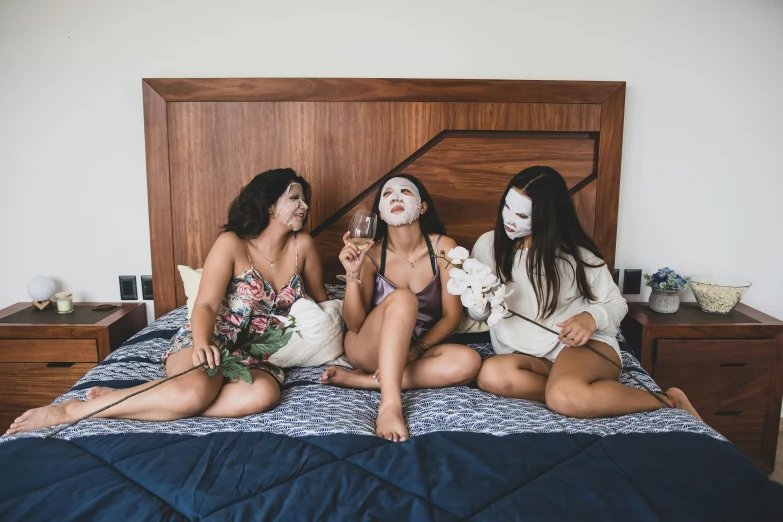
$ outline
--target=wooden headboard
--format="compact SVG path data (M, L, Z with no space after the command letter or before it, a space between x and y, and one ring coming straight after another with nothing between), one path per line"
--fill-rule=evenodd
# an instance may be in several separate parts
M498 202L510 177L529 165L551 165L565 176L584 226L593 236L611 269L614 265L625 92L625 82L357 79L144 79L143 90L151 245L156 317L186 303L176 264L200 267L226 219L228 206L241 187L259 172L278 167L292 167L312 184L313 198L307 230L316 238L324 263L326 282L332 282L339 269L337 256L352 210L370 205L379 180L390 171L415 174L428 188L451 237L470 250L478 235L493 228Z

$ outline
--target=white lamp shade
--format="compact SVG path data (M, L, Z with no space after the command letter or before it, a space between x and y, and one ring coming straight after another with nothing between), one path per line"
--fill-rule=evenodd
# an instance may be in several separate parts
M52 279L42 276L38 276L30 281L27 287L28 295L34 300L41 302L51 298L55 292L55 284Z

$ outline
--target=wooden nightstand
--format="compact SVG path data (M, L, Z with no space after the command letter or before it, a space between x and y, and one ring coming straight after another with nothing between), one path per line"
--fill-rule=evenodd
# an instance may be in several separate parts
M61 315L53 308L42 311L33 311L31 303L19 303L0 311L0 434L4 432L13 420L21 413L27 409L46 405L69 389L82 376L122 343L147 325L146 303L112 303L118 307L106 312L93 312L92 308L101 303L75 303L73 314Z
M775 457L783 391L783 323L741 303L728 316L703 313L695 303L683 303L675 314L661 314L651 311L646 303L629 303L629 311L622 323L623 332L645 368L663 389L674 386L683 390L706 423L728 438L740 449L769 472L774 469Z

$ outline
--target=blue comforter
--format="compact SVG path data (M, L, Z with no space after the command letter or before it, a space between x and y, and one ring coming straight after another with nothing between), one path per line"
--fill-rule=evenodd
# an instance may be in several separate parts
M405 413L413 438L396 445L373 436L378 392L340 389L316 384L322 367L289 371L279 407L270 412L241 419L189 419L162 423L92 418L50 440L42 440L40 431L4 439L0 446L0 520L251 520L460 520L464 519L597 520L780 520L783 515L783 486L770 482L761 470L712 429L681 411L667 410L600 420L574 420L557 415L535 402L499 398L471 387L405 392ZM60 399L80 397L93 385L127 388L163 375L157 359L184 318L182 308L156 321L91 371ZM623 365L654 386L630 353L623 355ZM491 355L486 345L474 346L483 358Z

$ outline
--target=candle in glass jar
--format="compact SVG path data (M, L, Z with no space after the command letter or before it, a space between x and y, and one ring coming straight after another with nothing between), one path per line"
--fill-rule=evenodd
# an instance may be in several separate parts
M72 293L62 292L55 294L55 298L57 302L57 308L59 314L67 314L73 312Z

